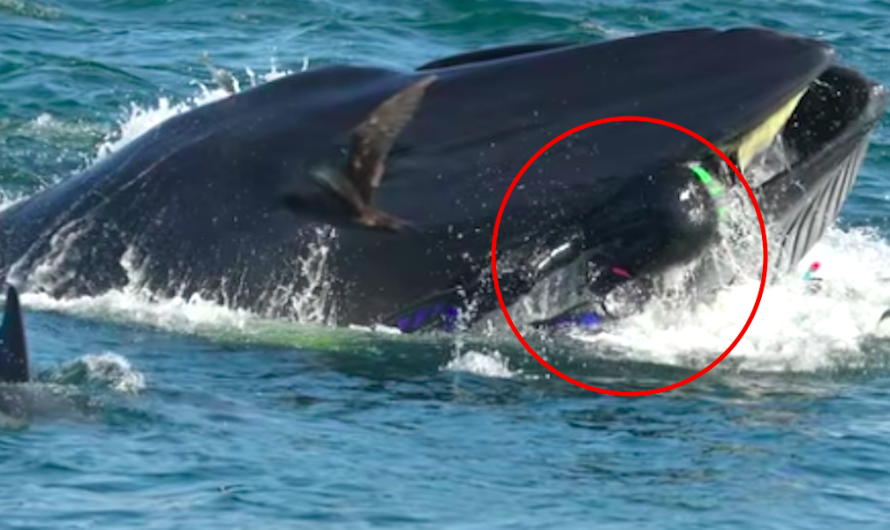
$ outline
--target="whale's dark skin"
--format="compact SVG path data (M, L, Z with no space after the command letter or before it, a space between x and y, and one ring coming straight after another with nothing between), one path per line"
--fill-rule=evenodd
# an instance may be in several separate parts
M34 289L45 289L57 296L94 295L129 282L121 258L129 248L145 285L160 294L195 294L277 316L289 310L275 295L279 287L301 286L294 261L318 240L318 228L335 227L326 267L337 323L376 323L429 296L461 286L468 291L487 288L492 226L507 188L525 162L547 142L569 129L592 120L623 115L645 116L675 122L722 146L761 122L828 68L835 54L821 42L754 29L721 31L702 29L660 33L601 43L524 45L447 58L410 72L358 66L329 66L282 78L172 118L81 173L0 213L0 269ZM715 240L714 208L702 184L677 174L677 163L714 156L702 142L670 128L645 123L620 123L589 128L554 146L525 174L506 207L498 238L499 267L508 303L536 282L517 266L569 240L638 276L693 258ZM372 197L376 210L406 223L404 229L386 230L360 224L348 203L317 179L318 167L346 167L353 133L384 101L426 78L431 81L384 161L381 184ZM675 199L685 189L706 214L695 223L668 223L677 212L658 210L661 200ZM52 249L64 249L48 276L35 274ZM776 201L765 206L765 214L778 216L788 205Z
M30 376L28 355L21 306L17 291L14 286L8 285L6 289L2 323L0 323L0 383L23 383L29 381Z

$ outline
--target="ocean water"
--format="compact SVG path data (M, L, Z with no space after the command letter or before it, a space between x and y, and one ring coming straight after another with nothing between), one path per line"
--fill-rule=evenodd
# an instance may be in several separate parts
M370 330L333 329L316 323L272 321L197 299L158 299L133 287L94 298L56 300L40 295L23 296L37 382L7 391L24 394L32 410L30 422L0 417L0 528L820 528L887 528L890 520L890 330L877 327L878 316L890 306L890 132L878 128L856 187L835 226L805 261L820 260L826 288L810 295L795 277L768 288L750 330L726 363L680 390L643 398L608 397L576 388L546 372L508 332L408 338ZM672 0L655 3L579 0L391 0L218 1L0 0L0 194L4 206L69 176L177 113L220 97L199 58L204 53L236 74L243 87L328 62L353 61L403 68L470 48L541 39L602 39L694 25L759 25L823 38L838 47L842 60L890 86L890 3L884 0L802 1ZM654 306L603 336L572 335L532 344L561 371L596 386L627 390L654 389L688 377L721 353L738 332L754 300L756 285L740 285L693 314L675 314Z

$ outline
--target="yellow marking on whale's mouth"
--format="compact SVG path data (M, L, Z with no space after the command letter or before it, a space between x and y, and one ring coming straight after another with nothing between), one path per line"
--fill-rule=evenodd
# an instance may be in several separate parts
M724 152L735 152L739 169L744 173L756 156L766 150L773 142L790 118L807 89L803 89L783 105L762 123L750 132L745 135L738 141L730 145Z

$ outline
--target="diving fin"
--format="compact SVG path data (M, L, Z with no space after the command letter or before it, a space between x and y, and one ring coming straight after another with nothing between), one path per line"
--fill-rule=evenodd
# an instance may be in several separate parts
M313 169L312 174L316 181L343 200L349 207L357 223L368 228L390 231L400 231L406 227L406 223L373 207L374 195L382 180L385 170L385 163L399 135L416 113L427 89L435 80L435 76L427 76L402 89L375 108L366 119L353 130L348 160L344 171L323 166Z
M29 381L29 364L23 322L23 318L18 293L14 286L8 284L2 327L0 327L0 382L7 383L22 383Z

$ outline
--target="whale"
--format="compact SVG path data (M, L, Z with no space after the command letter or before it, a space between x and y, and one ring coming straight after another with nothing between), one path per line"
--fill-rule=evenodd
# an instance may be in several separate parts
M472 50L404 70L365 64L328 64L252 87L168 119L111 154L0 212L0 274L23 289L56 297L97 296L115 289L137 288L154 296L196 296L275 318L316 319L335 325L388 325L407 333L453 327L499 310L491 272L493 230L506 193L522 167L550 141L579 125L612 117L633 116L664 120L694 132L723 151L746 176L768 227L770 279L793 268L834 221L856 181L873 131L886 109L887 89L842 62L833 48L820 40L754 27L722 29L692 28L586 42L531 42ZM651 296L661 277L700 261L726 237L720 227L732 194L745 190L723 159L697 138L663 125L631 121L587 127L553 145L527 169L501 212L496 255L499 286L505 305L515 304L557 275L571 274L579 303L552 309L553 317L584 313L614 293L629 290ZM781 150L783 164L764 163Z

